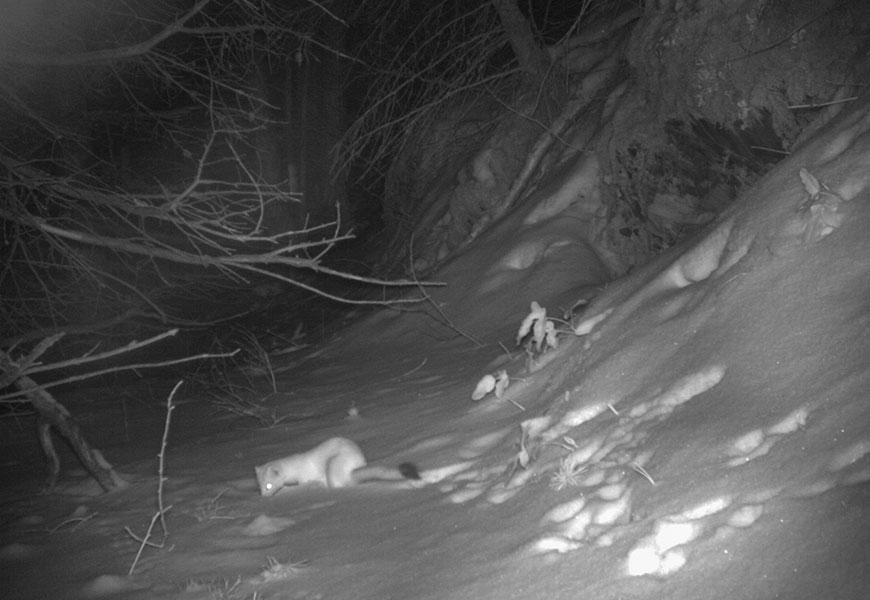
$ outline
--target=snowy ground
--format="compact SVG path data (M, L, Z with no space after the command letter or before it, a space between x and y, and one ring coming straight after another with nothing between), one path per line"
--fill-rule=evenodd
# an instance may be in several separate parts
M2 598L296 598L300 599L589 598L608 600L870 598L870 427L870 334L870 213L868 125L860 112L784 163L701 235L601 291L604 270L584 244L571 237L572 205L556 201L537 222L527 208L512 215L434 277L451 285L431 293L457 328L482 340L481 346L421 315L385 312L357 324L309 354L279 363L279 395L270 399L279 415L291 416L275 427L214 411L203 399L179 393L166 454L164 499L168 534L163 548L145 547L132 576L127 575L141 546L124 529L142 536L157 508L157 459L165 416L163 404L174 381L155 380L123 390L97 390L70 406L92 439L133 484L112 495L99 495L83 473L65 471L60 495L40 496L35 439L7 419L4 428L0 585ZM258 496L253 466L339 435L356 440L374 464L414 461L423 471L425 487L371 484L349 489L292 488L266 499ZM559 348L529 358L513 339L533 300L559 318L578 299L596 297L571 323L557 322ZM503 395L470 399L480 378L504 370L511 380Z

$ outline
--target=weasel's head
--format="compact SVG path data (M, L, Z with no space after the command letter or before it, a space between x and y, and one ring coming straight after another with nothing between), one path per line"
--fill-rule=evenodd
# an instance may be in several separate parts
M283 485L280 469L274 465L267 463L267 464L255 467L255 471L261 495L264 496L273 496Z

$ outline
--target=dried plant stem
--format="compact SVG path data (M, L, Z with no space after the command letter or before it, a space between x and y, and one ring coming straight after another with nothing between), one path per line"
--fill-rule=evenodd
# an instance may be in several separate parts
M171 421L171 414L175 407L172 403L173 397L184 381L180 380L174 387L167 399L167 409L163 435L159 455L157 503L158 503L158 510L152 517L144 536L140 538L133 533L128 526L124 528L127 534L140 543L137 553L127 575L133 574L144 549L147 546L158 548L163 548L168 534L164 516L173 505L165 506L163 498L163 487L166 479L164 475L165 463L165 453ZM163 539L159 544L150 541L154 526L159 518L163 532Z
M268 376L270 381L273 393L278 393L277 384L273 367L271 364L269 353L263 346L255 334L248 330L241 330L241 336L245 341L243 360L250 364L243 366L257 367L261 368Z
M166 479L164 475L165 454L170 426L172 412L175 408L172 402L173 397L184 381L180 380L175 385L167 399L167 412L165 422L164 430L159 457L158 505L161 524L164 534L164 540L168 533L164 519L164 515L167 509L164 509L163 498L163 486Z

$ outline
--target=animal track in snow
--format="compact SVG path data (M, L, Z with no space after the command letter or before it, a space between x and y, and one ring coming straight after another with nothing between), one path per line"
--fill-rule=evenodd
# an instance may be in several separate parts
M734 441L728 451L729 455L735 457L727 462L729 467L737 467L767 454L774 445L787 435L805 426L809 413L805 406L797 409L776 424L767 428L760 428L752 430L741 436Z
M625 566L626 574L633 576L646 575L668 575L678 570L687 563L688 550L685 546L709 529L711 518L731 506L733 499L726 495L713 498L707 501L693 506L679 513L657 519L654 524L652 533L638 541L629 552Z
M806 498L823 494L839 484L849 485L870 482L870 439L853 443L832 456L827 463L825 473L809 482L802 480L783 488L769 489L744 494L740 496L720 495L675 514L667 515L655 520L650 534L639 540L627 554L624 573L631 576L649 575L663 577L673 574L687 564L691 556L691 543L703 537L725 543L736 531L755 525L764 514L766 503L781 496ZM805 426L810 413L808 407L799 407L771 426L754 429L739 437L731 443L728 453L733 457L726 464L733 468L768 454L774 445ZM548 545L552 548L557 545L550 541Z
M681 378L665 391L621 414L617 423L587 439L585 443L563 458L559 469L554 476L555 488L576 487L580 494L550 509L541 522L546 527L556 526L554 532L544 536L532 544L532 553L567 552L576 549L582 543L606 546L613 544L623 526L630 521L632 506L632 486L643 477L653 482L643 467L652 459L653 450L642 446L648 440L650 427L667 418L679 406L715 386L726 373L722 365L714 365ZM546 440L564 435L570 428L608 413L607 408L616 411L612 404L597 402L582 408L571 411L541 436ZM663 525L661 536L672 536L675 527Z
M870 451L870 440L862 440L851 445L847 448L836 454L829 463L828 468L832 472L840 471L855 463L866 456Z
M870 443L870 439L865 439L853 443L835 454L828 462L827 471L832 474L816 483L819 488L817 493L822 493L835 486L837 482L830 478L839 476L839 483L846 485L859 485L870 481ZM804 496L813 495L813 489L803 489Z
M621 303L602 312L598 312L578 323L573 330L576 335L590 334L600 322L621 323L638 310L643 305L663 294L683 289L711 278L717 278L737 264L748 252L750 245L748 240L735 241L732 231L735 223L733 218L722 222L696 244L680 255L666 268L631 292ZM592 335L591 341L596 339L600 333Z
M628 553L625 565L625 573L630 576L652 575L662 577L672 574L684 566L690 557L691 548L689 544L705 536L720 542L727 540L738 530L754 525L764 513L764 503L775 497L778 492L773 489L739 498L727 494L713 497L706 501L694 505L683 511L656 519L652 527L652 533L640 539Z
M295 524L295 520L288 518L273 517L261 514L252 520L247 526L242 529L242 534L246 536L268 536L279 532L290 527Z
M458 458L457 461L438 467L427 469L419 474L426 484L437 484L440 491L447 495L448 501L455 503L464 503L479 497L487 491L491 484L491 480L497 477L504 469L503 465L489 466L481 466L481 462L491 449L514 431L513 427L506 427L486 433L465 441L456 447L457 442L453 436L442 436L432 439L424 440L415 445L414 451L426 452L430 453L451 447L450 453Z

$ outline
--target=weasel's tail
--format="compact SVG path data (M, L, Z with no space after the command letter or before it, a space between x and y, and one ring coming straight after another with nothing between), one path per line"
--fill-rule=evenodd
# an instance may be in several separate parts
M379 466L377 465L361 467L353 471L353 478L357 483L361 483L365 481L397 481L405 479L414 480L421 480L417 467L411 463L402 463L396 468Z
M420 480L421 478L418 470L416 466L412 463L405 462L398 465L398 471L404 478L412 480Z

